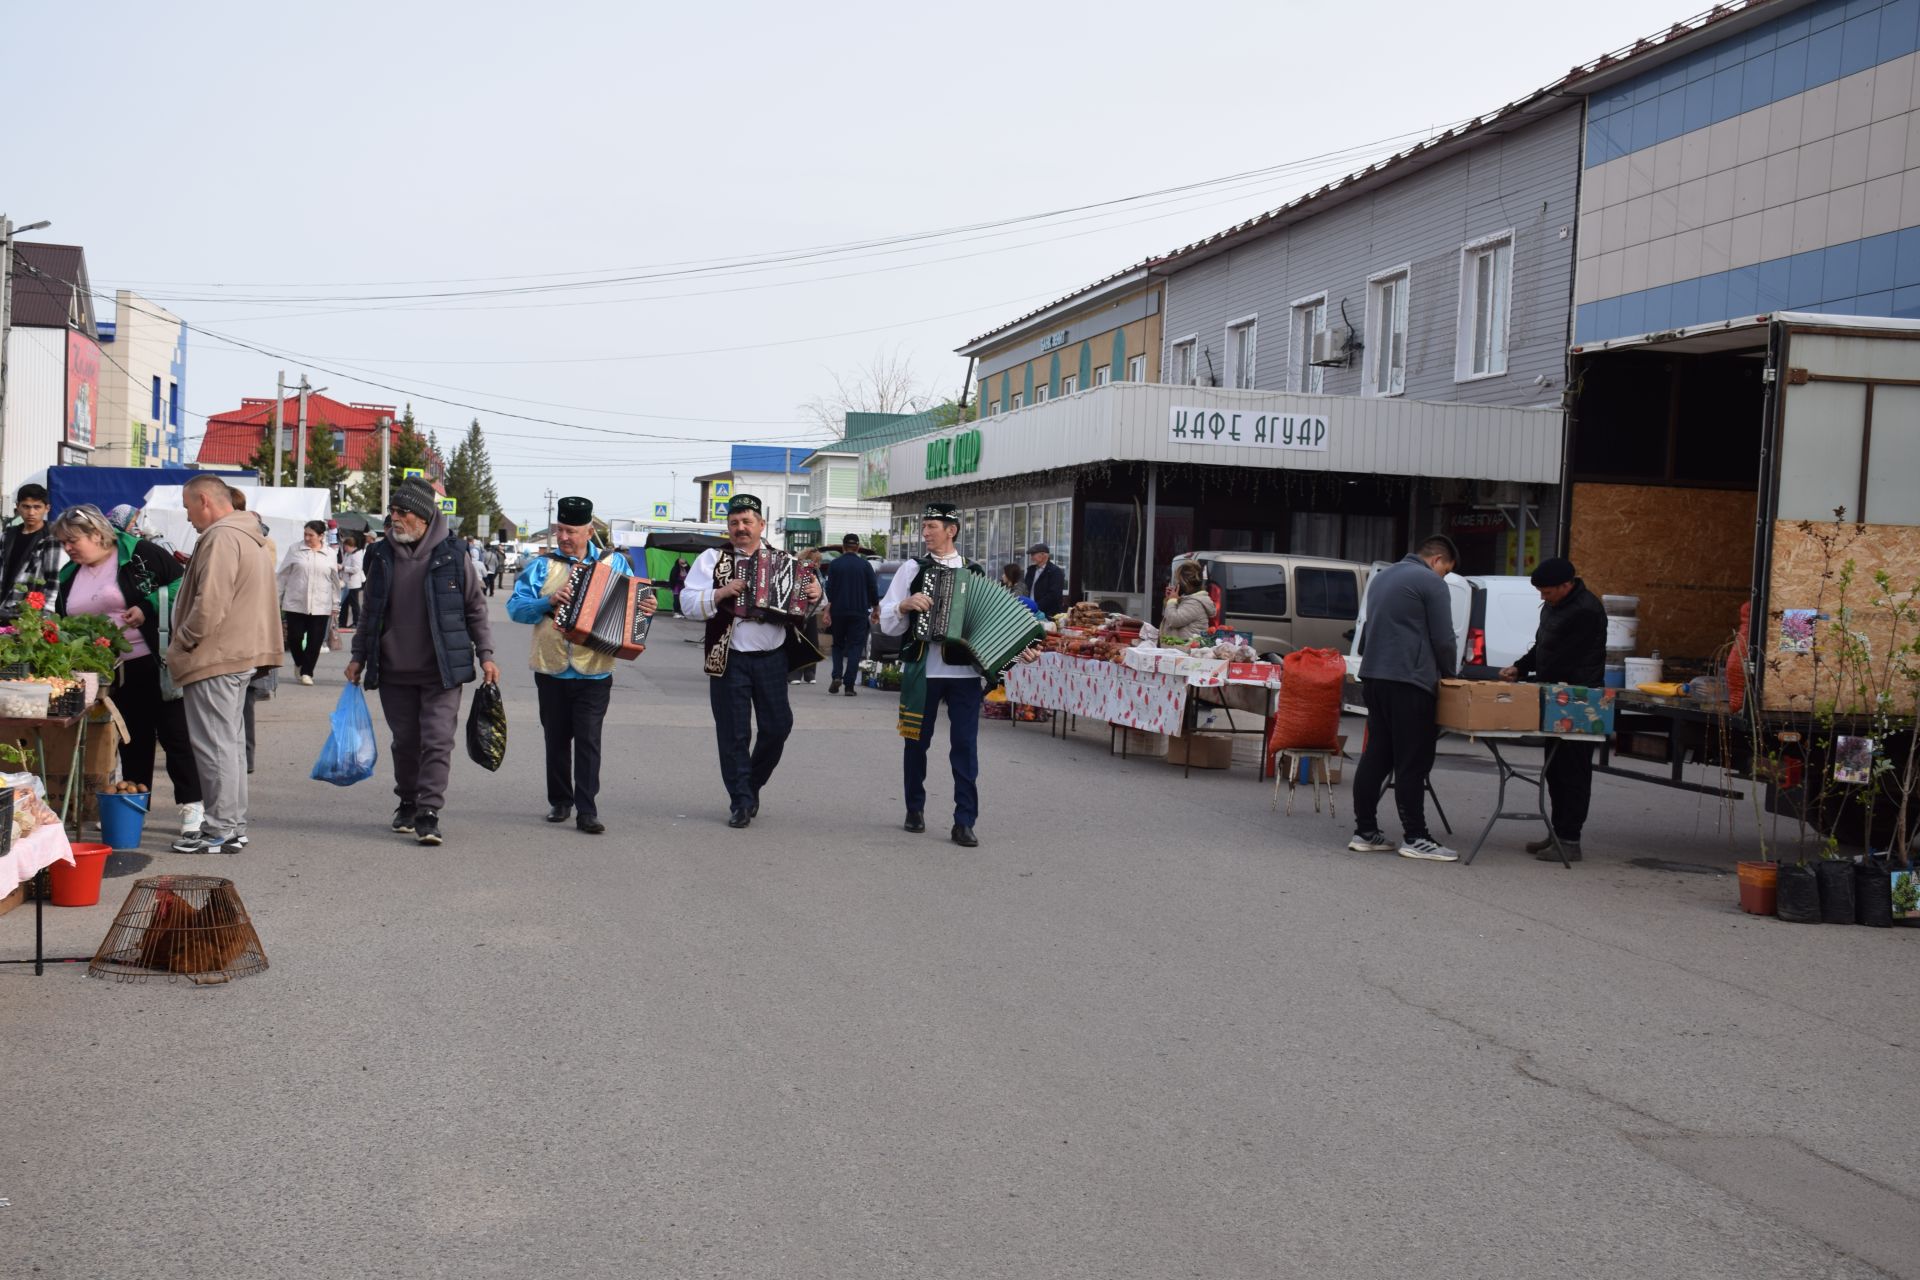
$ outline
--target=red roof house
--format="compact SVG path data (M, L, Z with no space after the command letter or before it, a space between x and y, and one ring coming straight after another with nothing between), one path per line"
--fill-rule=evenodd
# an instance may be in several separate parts
M308 396L308 423L325 425L334 431L344 465L351 471L378 470L380 454L379 419L399 419L395 406L339 402L316 392ZM209 417L197 457L199 464L214 466L244 465L249 462L272 427L274 400L264 398L244 398L239 409ZM299 397L293 394L282 403L282 425L288 439L293 440L299 413Z

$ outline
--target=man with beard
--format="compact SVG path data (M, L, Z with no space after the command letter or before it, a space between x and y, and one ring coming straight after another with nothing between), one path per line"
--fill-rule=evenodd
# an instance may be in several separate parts
M500 674L492 659L490 623L477 568L439 510L436 492L411 479L393 491L386 523L387 536L366 553L362 625L355 633L346 679L380 691L382 710L393 736L391 754L399 802L390 827L396 832L413 834L420 845L441 845L440 815L449 779L463 686L479 676L496 685Z
M798 629L818 608L823 588L810 574L802 574L792 554L762 544L765 525L761 500L750 494L735 494L728 504L729 547L704 550L691 568L680 598L683 615L707 622L704 649L721 769L730 800L729 827L745 828L758 813L760 793L776 768L793 724L786 686L791 673L818 662L822 656Z

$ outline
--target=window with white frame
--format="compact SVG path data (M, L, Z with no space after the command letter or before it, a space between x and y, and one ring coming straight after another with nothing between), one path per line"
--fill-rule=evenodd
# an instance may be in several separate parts
M1324 369L1313 364L1315 340L1326 328L1327 294L1312 296L1293 303L1290 349L1289 391L1319 395L1323 390Z
M1015 410L1021 409L1024 405L1024 393L1020 391L1016 391L1011 394L1011 408Z
M1227 326L1226 343L1230 386L1237 389L1253 389L1255 382L1256 318L1248 317Z
M1111 366L1103 365L1095 368L1093 372L1093 383L1095 387L1107 385L1110 379Z
M1078 389L1077 374L1063 376L1061 386L1061 394L1066 395L1074 394Z
M1461 251L1461 276L1456 367L1456 381L1501 375L1506 372L1511 299L1512 255L1513 233L1509 231L1464 245Z
M1141 382L1145 380L1145 369L1146 359L1144 354L1130 357L1127 363L1127 380L1131 382Z
M1002 409L1002 402L997 399L990 402L989 411L989 416L995 416L1001 413Z
M1404 393L1407 354L1409 269L1404 266L1371 278L1368 285L1366 359L1364 393L1373 396L1390 396Z
M791 484L787 490L787 515L793 517L805 516L810 509L810 484Z
M1177 341L1171 345L1172 377L1168 380L1175 385L1194 385L1197 381L1197 334Z
M1035 405L1044 404L1050 397L1050 385L1046 383L1041 383L1035 386L1033 402Z

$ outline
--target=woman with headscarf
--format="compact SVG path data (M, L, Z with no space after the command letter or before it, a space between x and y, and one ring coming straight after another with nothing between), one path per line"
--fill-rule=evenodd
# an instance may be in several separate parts
M123 779L151 789L157 744L165 748L167 769L181 813L181 834L171 847L177 852L201 852L202 792L188 731L184 704L163 679L161 630L170 624L173 591L184 571L172 555L115 527L94 505L67 508L51 525L51 536L71 560L59 573L54 608L62 616L96 613L120 623L131 650L121 658L109 690L129 733L119 752Z
M1213 617L1213 605L1205 589L1204 577L1198 561L1184 560L1177 565L1164 602L1160 627L1161 640L1187 640L1200 638L1206 634Z

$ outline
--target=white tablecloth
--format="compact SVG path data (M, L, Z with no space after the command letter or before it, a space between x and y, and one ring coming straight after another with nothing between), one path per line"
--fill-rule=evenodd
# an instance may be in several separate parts
M8 894L42 870L56 862L74 863L70 844L63 827L57 823L48 823L25 837L16 836L9 852L0 856L0 897Z

